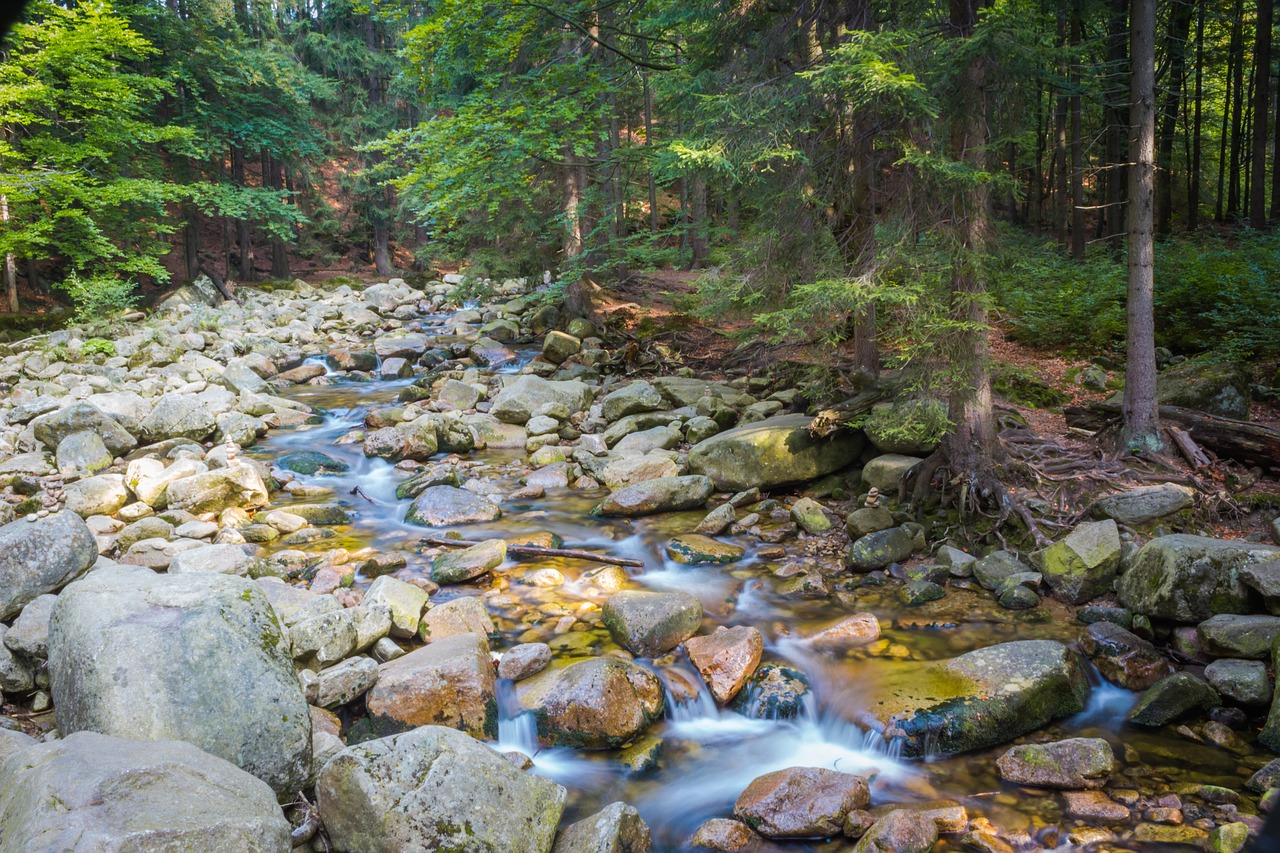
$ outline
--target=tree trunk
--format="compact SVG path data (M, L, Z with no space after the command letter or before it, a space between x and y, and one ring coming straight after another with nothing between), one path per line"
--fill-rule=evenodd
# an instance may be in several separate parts
M1084 258L1086 246L1084 199L1084 169L1083 162L1084 142L1082 134L1082 99L1080 90L1082 73L1079 51L1083 36L1083 23L1078 3L1073 3L1071 18L1071 43L1074 50L1071 75L1072 90L1069 104L1070 116L1071 196L1071 256L1079 261Z
M1107 0L1109 9L1107 32L1107 75L1105 79L1107 111L1106 155L1107 161L1103 235L1117 252L1125 229L1125 194L1127 186L1127 142L1130 122L1128 91L1123 83L1128 74L1128 0Z
M659 231L659 218L657 206L657 189L654 168L654 163L650 161L647 168L648 182L647 180L650 224L651 231L655 234ZM652 151L652 128L653 98L647 74L642 75L643 83L645 136L645 149Z
M1274 0L1258 0L1253 112L1251 189L1250 200L1250 226L1256 229L1265 229L1267 222L1266 175L1267 150L1269 137L1268 124L1270 116L1271 70L1271 53Z
M692 179L691 195L690 251L692 269L700 269L706 266L709 255L707 200L707 186L704 178L695 175Z
M275 279L282 280L290 278L290 271L289 267L286 242L281 237L272 237L272 251L271 276ZM276 190L283 189L281 162L263 148L262 156L264 184L271 189Z
M10 313L18 314L20 309L16 279L16 263L14 254L10 251L6 253L5 271ZM7 195L0 195L0 219L7 227L10 220Z
M254 272L253 253L251 239L250 224L247 219L242 218L237 221L239 258L239 277L242 282L254 281ZM245 153L242 145L234 145L232 149L232 177L235 184L241 187L247 187L245 171Z
M1171 10L1167 35L1166 52L1170 66L1169 82L1161 105L1157 157L1157 234L1167 234L1171 232L1173 187L1174 180L1173 159L1174 142L1181 94L1185 75L1186 49L1193 10L1189 2L1176 2Z
M1243 69L1244 63L1242 28L1243 28L1243 7L1242 0L1237 0L1232 25L1229 49L1232 66L1232 71L1229 85L1231 90L1231 136L1226 211L1226 216L1233 217L1240 212L1240 176L1242 161L1244 81Z
M985 492L997 446L989 365L985 276L979 267L990 233L990 191L984 181L958 191L953 219L957 251L951 279L951 311L953 319L964 326L957 342L957 356L962 362L957 381L949 391L948 414L955 428L943 444L948 466L967 481L966 494ZM963 72L958 109L951 128L953 157L976 169L984 169L988 141L987 88L991 62L988 56L976 53ZM978 13L987 0L950 0L950 34L956 38L971 38L978 21Z
M1201 190L1203 75L1205 8L1204 0L1197 0L1196 51L1193 128L1191 133L1192 143L1192 152L1189 173L1188 200L1188 231L1197 230L1199 223L1199 210Z
M199 276L200 265L199 254L199 212L193 205L186 205L185 212L183 234L185 269L187 278L193 280Z
M1153 204L1155 168L1155 0L1131 0L1131 107L1128 262L1127 364L1123 406L1122 450L1159 450L1162 446L1157 405L1153 302L1153 263L1154 257Z
M565 166L562 171L563 195L563 213L565 224L565 231L562 247L563 260L567 262L582 254L584 247L584 240L582 211L584 189L579 182L581 171L577 164L577 159L570 144L566 144L564 151Z

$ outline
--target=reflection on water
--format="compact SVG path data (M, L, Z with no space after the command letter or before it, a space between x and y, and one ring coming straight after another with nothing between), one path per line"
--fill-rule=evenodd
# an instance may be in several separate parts
M612 751L588 752L539 746L533 716L520 710L511 681L499 680L499 749L531 756L536 771L570 789L568 817L581 817L617 799L634 804L653 828L656 850L676 850L702 820L731 815L733 802L751 779L770 771L798 765L824 767L870 776L874 803L952 796L1008 828L1033 828L1064 820L1056 796L1002 800L993 762L1004 748L924 763L903 761L891 744L862 724L877 685L922 664L1000 642L1038 637L1073 642L1080 629L1065 609L1049 600L1038 610L1015 613L998 609L986 592L952 589L944 600L913 609L899 604L892 588L865 587L838 599L792 599L777 593L776 563L758 559L751 537L723 537L748 549L747 559L729 566L686 566L666 560L663 545L671 535L691 531L703 513L689 512L634 520L594 518L589 510L603 496L559 488L540 498L504 503L500 521L458 529L470 540L553 530L569 545L640 560L645 567L625 570L632 587L692 592L704 602L707 631L718 625L755 625L766 638L765 659L803 672L811 687L794 719L760 719L718 707L704 683L680 653L652 664L668 687L667 712L648 732L662 740L658 770L632 774ZM320 410L319 422L277 431L250 452L266 461L301 450L322 452L349 466L344 473L295 476L305 494L279 497L277 503L333 501L347 509L353 520L323 546L405 552L412 572L427 568L418 539L443 532L410 526L403 521L409 501L396 498L396 487L412 473L364 455L360 442L341 442L374 408L392 403L413 380L351 382L327 356L308 359L327 368L322 382L289 390L287 396ZM533 640L550 641L559 655L597 654L616 649L599 621L599 606L611 589L587 573L601 566L581 561L509 562L475 584L445 589L437 598L485 593L492 587L509 603L489 606L498 627L494 650ZM1086 711L1049 729L1052 736L1106 736L1123 756L1126 744L1142 755L1147 779L1185 780L1187 772L1212 773L1219 783L1241 788L1242 776L1227 753L1149 732L1126 732L1123 720L1135 697L1092 674L1095 686ZM817 654L795 638L857 610L875 612L884 631L880 641L842 654ZM465 476L487 481L497 495L514 492L527 468L519 451L480 451L467 458ZM541 587L524 581L528 571L555 567L565 579L559 587ZM536 351L523 349L503 373L516 372ZM572 615L571 631L561 634L555 625ZM833 849L792 843L787 850Z

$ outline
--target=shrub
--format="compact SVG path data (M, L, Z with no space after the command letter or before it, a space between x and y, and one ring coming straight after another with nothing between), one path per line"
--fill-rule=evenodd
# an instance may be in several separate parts
M73 300L76 310L72 323L92 325L109 320L115 315L132 306L138 300L135 285L131 282L108 276L99 276L83 278L73 271L70 276L61 286Z

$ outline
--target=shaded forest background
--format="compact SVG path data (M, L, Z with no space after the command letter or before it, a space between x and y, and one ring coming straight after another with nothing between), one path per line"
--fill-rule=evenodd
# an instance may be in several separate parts
M337 273L422 273L464 260L473 279L554 272L556 283L624 280L654 267L706 270L688 307L710 317L746 315L756 336L839 345L864 369L915 364L920 388L974 385L975 341L993 313L1023 340L1089 353L1121 353L1126 333L1126 223L1131 121L1131 0L998 0L991 2L832 0L570 0L566 2L185 0L57 3L39 0L6 40L0 71L0 245L17 314L43 313L57 296L90 318L130 303L142 292L202 273L242 282ZM1170 352L1255 361L1280 353L1280 244L1270 226L1280 215L1273 4L1267 0L1161 0L1156 7L1155 335Z

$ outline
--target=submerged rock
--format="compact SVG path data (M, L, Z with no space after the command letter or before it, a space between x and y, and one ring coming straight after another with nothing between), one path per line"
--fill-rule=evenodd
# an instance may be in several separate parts
M1063 789L1101 788L1116 770L1117 764L1110 745L1101 738L1072 738L1047 744L1026 744L1013 747L996 761L1002 779L1018 784Z
M734 710L746 716L758 719L793 719L803 714L811 694L811 687L805 675L792 667L776 664L766 664L758 667L731 704Z
M437 485L425 489L413 502L407 512L405 520L411 524L428 527L440 527L494 521L502 516L502 511L494 502L472 492L446 485Z
M764 488L812 479L833 472L856 461L865 444L865 437L857 431L840 431L823 438L814 437L808 428L813 419L805 414L773 417L719 433L693 446L689 454L690 470L711 478L720 490L735 491L755 487Z
M1089 691L1087 679L1076 655L1059 642L1045 640L1029 640L999 644L964 654L949 661L898 666L869 702L867 710L886 738L902 737L905 755L920 756L929 752L949 754L996 745L1033 730L1053 720L1083 711Z
M73 850L143 853L180 850L213 850L285 853L291 849L290 827L268 785L225 760L178 740L141 743L136 740L79 731L61 739L35 745L0 760L0 850L28 853L56 853Z
M348 747L326 764L315 787L318 806L327 833L338 851L404 851L408 853L451 850L482 851L489 853L550 853L566 797L566 790L548 779L521 771L500 754L463 733L429 724L401 734Z
M1182 534L1154 538L1139 550L1130 567L1121 577L1118 587L1118 596L1123 605L1143 615L1187 622L1198 622L1220 613L1247 613L1251 611L1251 589L1242 581L1241 572L1248 567L1280 558L1280 547L1263 545L1237 540L1222 540Z
M254 582L228 575L207 573L157 575L147 569L103 568L67 588L58 598L49 627L49 669L58 726L65 734L85 730L141 740L184 739L251 772L282 793L294 793L306 780L311 758L310 719L303 693L294 672L288 643L265 595Z
M689 593L665 593L641 591L623 591L608 597L602 609L602 621L616 642L640 657L653 657L671 650L695 634L701 625L703 612L701 602Z
M650 671L638 665L610 657L597 657L578 661L562 667L550 668L517 683L517 694L521 706L535 715L540 740L550 744L589 748L616 748L626 744L646 729L663 711L665 699L661 681Z

